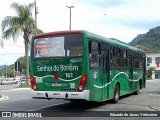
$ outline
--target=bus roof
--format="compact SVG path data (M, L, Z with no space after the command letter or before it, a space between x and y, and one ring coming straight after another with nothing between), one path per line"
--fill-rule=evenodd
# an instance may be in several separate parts
M73 34L80 33L80 30L67 30L65 31L60 31L50 32L39 34L36 35L35 38L41 37L54 35L58 35L69 34Z
M122 41L115 38L106 38L96 34L86 31L83 30L83 31L87 36L89 38L93 38L99 41L102 41L108 43L112 45L117 46L121 48L128 49L133 51L138 52L142 54L146 54L145 53L143 50L133 47Z

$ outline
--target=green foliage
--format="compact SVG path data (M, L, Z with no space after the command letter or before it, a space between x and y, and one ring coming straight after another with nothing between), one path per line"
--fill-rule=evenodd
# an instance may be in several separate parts
M14 64L7 66L7 75L8 77L12 77L17 74L17 75L24 74L25 74L26 68L26 64L25 57L21 57L19 58L15 61L20 62L20 72L22 72L18 74L14 71L15 67L15 64ZM4 75L5 77L6 75L6 67L3 67L2 71L1 69L0 72L0 76Z
M20 70L22 74L25 74L26 70L26 64L27 64L25 59L25 55L24 57L21 57L17 59L17 62L20 62Z
M0 71L0 76L3 76L1 75L9 77L14 77L14 68L13 70L12 66L6 66L5 68Z
M151 78L152 76L152 72L156 71L155 70L155 68L154 67L150 67L147 71L147 78Z
M11 6L11 8L13 8L17 14L16 16L6 16L3 20L1 24L2 30L2 39L9 39L11 36L15 42L17 38L17 37L23 33L27 32L30 33L35 32L35 27L36 29L34 19L33 20L31 10L34 6L34 3L31 3L27 5L29 6L21 5L17 4L19 3L12 3Z
M31 88L31 86L29 85L24 85L16 87L17 88Z
M150 31L145 34L141 34L139 35L130 42L129 45L133 46L140 45L145 47L148 48L160 51L160 46L159 48L160 44L160 26L157 27L149 30Z
M148 78L145 80L154 80L152 78Z

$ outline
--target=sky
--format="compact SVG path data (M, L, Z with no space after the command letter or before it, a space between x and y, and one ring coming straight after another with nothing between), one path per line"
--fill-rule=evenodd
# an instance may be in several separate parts
M132 41L138 34L143 34L149 31L149 29L156 27L160 25L160 0L36 0L38 9L37 20L37 24L38 28L39 28L45 32L59 31L64 30L69 30L69 9L65 6L75 6L71 9L72 17L72 25L71 23L72 30L86 30L108 38L116 38L124 42L128 43ZM4 48L0 48L0 65L8 65L13 64L19 57L24 56L24 44L23 37L20 35L16 42L14 43L12 38L8 39L9 40L4 41ZM1 0L0 9L0 25L5 16L14 16L16 15L14 10L9 7L14 2L21 4L27 5L29 3L34 2L34 0ZM0 35L2 35L1 26L0 28ZM33 11L33 18L34 16L34 8Z

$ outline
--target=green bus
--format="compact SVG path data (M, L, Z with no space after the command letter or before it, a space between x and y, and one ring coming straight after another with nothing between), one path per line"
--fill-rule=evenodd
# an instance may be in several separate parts
M132 47L125 43L116 39L103 37L83 30L73 30L69 31L59 31L39 34L34 37L32 41L31 47L30 68L30 81L32 89L32 97L40 99L64 99L72 101L80 100L101 102L103 101L112 99L115 103L119 101L119 97L127 94L132 93L138 94L141 88L145 88L146 80L146 59L145 52L136 48Z

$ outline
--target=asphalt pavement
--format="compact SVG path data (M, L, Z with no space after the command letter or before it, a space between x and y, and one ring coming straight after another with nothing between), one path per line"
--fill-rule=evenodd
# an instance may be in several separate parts
M7 90L12 90L25 89L31 89L29 88L15 88L19 85L17 84L13 84L15 85L0 85L0 91ZM2 94L0 94L0 101L4 101L8 99L9 97ZM2 86L4 87L1 87Z
M150 100L154 102L152 103L156 103L159 102L159 97L160 91L158 95L158 93L154 94L152 94L153 92L158 90L159 92L159 88L156 88L152 86L150 86L150 82L153 82L155 83L153 84L158 84L156 83L160 81L158 80L157 80L154 82L154 80L150 81L147 81L147 85L146 85L148 89L149 87L150 91L149 91L146 89L145 89L142 91L148 94L149 93L150 97L146 99L152 99ZM18 85L8 86L10 85L6 86L8 85L4 86L3 90L1 86L0 89L1 91L10 90L19 90L22 89L20 90L25 89L31 89L29 88L14 88ZM160 111L160 106L153 104L154 105L150 106L151 109L155 111ZM9 99L9 97L1 94L0 97L0 101L4 101ZM146 101L141 101L144 102ZM148 104L150 103L145 103Z

